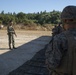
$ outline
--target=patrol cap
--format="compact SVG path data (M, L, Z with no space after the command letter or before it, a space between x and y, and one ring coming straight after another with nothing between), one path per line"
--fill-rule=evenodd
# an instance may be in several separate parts
M61 20L68 19L75 19L76 21L76 6L66 6L63 10L61 14Z

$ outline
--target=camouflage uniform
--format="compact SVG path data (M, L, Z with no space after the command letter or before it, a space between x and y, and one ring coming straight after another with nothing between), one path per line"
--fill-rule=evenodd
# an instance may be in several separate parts
M52 36L54 36L62 32L63 30L61 26L59 25L57 26L55 26L52 30Z
M64 54L68 49L68 45L66 35L65 37L64 32L63 32L59 34L55 36L54 36L52 41L48 46L46 52L46 59L47 61L51 60L49 61L54 62L54 60L52 60L53 56L56 60L57 65L56 63L56 65L52 65L51 63L48 65L49 70L50 70L50 66L49 65L51 64L52 69L54 69L59 66L61 58L62 58ZM67 30L69 31L74 35L72 36L76 37L76 29L71 29ZM55 71L54 74L51 75L58 75ZM51 51L52 51L52 52L51 53ZM58 56L58 57L57 58L57 56ZM63 73L63 75L64 75L64 74Z
M57 32L58 32L57 26L55 26L52 30L52 36L54 36L58 34Z
M12 26L8 26L7 29L8 34L7 32L8 35L9 45L10 50L11 48L11 43L14 49L15 47L14 36L15 32L13 27Z
M58 34L62 32L63 30L63 29L60 25L60 23L57 27L58 31Z
M48 68L50 72L50 75L76 75L76 6L68 6L64 8L61 14L61 18L64 28L66 31L63 32L53 37L53 40L49 43L47 48L46 51L45 56L46 54L46 63Z

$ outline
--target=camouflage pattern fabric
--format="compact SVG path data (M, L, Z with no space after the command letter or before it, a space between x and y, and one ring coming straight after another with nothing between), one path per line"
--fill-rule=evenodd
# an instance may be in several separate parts
M54 36L62 32L62 30L63 30L61 26L57 26L53 28L52 31L52 35Z
M46 54L46 61L49 63L47 63L49 70L53 70L57 68L60 64L62 58L64 54L68 49L68 45L66 37L63 32L55 36L54 37L52 41L48 46L46 50L45 56ZM72 33L75 38L76 36L76 29L69 29L68 31ZM61 75L63 75L62 73ZM55 75L56 75L56 74L55 73Z
M7 29L8 35L14 34L15 32L13 27L12 26L8 26Z
M9 48L11 48L11 42L13 47L13 49L15 44L14 41L14 35L12 35L16 33L15 32L12 26L8 26L7 29L8 34L7 32L8 36L9 44Z
M68 6L64 8L61 15L61 19L75 19L76 21L76 6Z
M52 36L54 36L58 34L58 32L57 34L58 30L56 26L55 28L52 29Z

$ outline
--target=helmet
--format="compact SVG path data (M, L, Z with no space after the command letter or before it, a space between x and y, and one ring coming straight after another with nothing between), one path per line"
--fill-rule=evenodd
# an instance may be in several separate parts
M63 10L61 14L61 19L76 19L76 6L66 6Z

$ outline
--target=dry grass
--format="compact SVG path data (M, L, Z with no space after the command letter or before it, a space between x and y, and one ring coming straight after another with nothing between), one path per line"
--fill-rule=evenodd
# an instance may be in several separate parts
M51 31L43 31L29 30L15 30L15 31L17 35L17 37L15 37L16 47L17 47L32 40L33 40L42 36L50 36L51 35ZM8 48L8 41L7 30L0 30L0 48Z
M14 28L18 30L33 30L37 31L35 30L40 31L51 31L53 27L53 26L49 24L41 25L43 26L39 25L34 25L36 24L32 25L28 25L18 24L19 25L15 25ZM1 29L5 30L8 28L6 26L3 28Z

